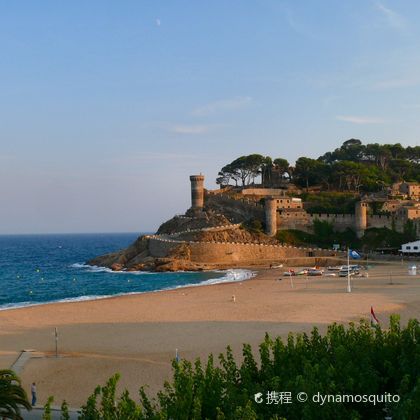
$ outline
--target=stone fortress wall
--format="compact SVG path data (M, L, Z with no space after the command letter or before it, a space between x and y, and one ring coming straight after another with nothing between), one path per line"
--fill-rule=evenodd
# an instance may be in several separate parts
M376 228L380 228L385 227L391 229L393 225L393 220L392 216L386 215L369 215L368 218L368 227Z
M174 250L182 244L187 245L190 252L190 257L191 261L196 263L217 264L227 264L232 263L253 264L270 261L282 261L286 259L297 258L330 257L335 256L335 252L331 250L326 250L319 248L311 248L263 244L257 243L249 243L206 241L186 241L173 239L168 235L151 235L145 238L149 243L148 247L150 254L154 257L163 258L168 256ZM232 226L226 227L207 228L207 231L214 230L224 230Z
M311 225L316 220L329 222L334 226L336 230L341 231L345 230L347 228L355 228L355 215L351 214L309 214L308 220Z
M208 241L191 241L180 238L183 233L214 232L240 228L241 223L181 231L170 234L158 234L145 236L144 240L148 240L148 249L152 257L165 258L185 244L188 249L190 260L195 263L212 264L260 264L261 262L278 261L295 258L308 259L307 263L314 263L314 258L330 257L335 256L335 251L316 248L311 248L275 245L260 243L251 243ZM203 178L201 174L200 177L194 176L190 177L192 188L192 208L198 218L198 212L202 211L204 206L204 196ZM235 204L242 206L239 210L259 215L264 215L264 210L261 205L251 201L245 200ZM276 222L276 201L271 200L270 214L273 218L272 223L273 234L277 231ZM217 195L219 201L230 201L230 198Z
M203 231L221 231L229 229L239 229L242 221L255 217L266 221L266 233L270 236L274 236L278 230L287 229L298 229L312 232L314 220L318 220L330 222L336 230L342 231L348 228L354 229L359 237L363 235L366 229L372 227L384 227L391 228L394 224L397 229L402 229L404 224L404 215L398 218L399 212L392 215L370 215L368 211L369 204L365 202L356 203L355 214L309 214L302 208L279 208L277 202L279 195L270 194L274 191L265 189L264 193L271 193L264 196L265 200L258 201L234 194L225 194L220 191L204 191L204 175L194 175L190 177L192 206L195 217L199 217L203 212L205 206L211 204L213 211L220 209L222 213L226 215L231 211L234 224L191 230L169 234L153 235L146 236L150 253L154 257L165 258L182 245L187 246L190 260L196 263L213 264L228 264L237 263L245 265L271 261L280 261L294 259L307 259L313 263L315 258L326 258L335 256L335 251L316 248L311 248L264 244L265 243L249 243L183 240L180 236L184 233Z
M326 221L332 224L335 230L343 231L351 227L360 238L368 228L394 228L398 231L403 231L406 221L411 219L420 235L420 204L405 200L390 200L385 202L384 209L390 214L374 215L369 213L369 203L364 201L356 203L355 214L310 214L301 207L294 205L285 207L278 203L274 213L274 201L279 201L279 197L284 197L284 190L278 190L271 188L245 188L241 193L225 194L223 190L207 191L206 196L211 200L225 203L228 205L241 206L249 210L247 217L254 217L265 221L267 234L273 236L278 230L295 229L313 233L313 224L315 220ZM390 208L388 204L393 204Z

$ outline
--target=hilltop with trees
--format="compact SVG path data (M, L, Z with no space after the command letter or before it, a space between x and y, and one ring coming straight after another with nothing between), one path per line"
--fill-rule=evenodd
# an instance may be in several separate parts
M420 182L420 146L410 147L404 147L399 143L382 145L377 143L363 144L359 139L351 139L346 141L338 148L315 159L303 156L298 158L293 166L284 158L274 158L257 154L239 157L222 168L218 174L216 182L222 186L232 185L237 186L246 186L254 184L256 179L260 177L269 183L270 175L275 171L282 174L284 178L299 187L308 189L314 186L321 186L325 191L370 192L380 191L383 187L399 181L409 181Z
M311 214L354 214L355 203L367 195L379 197L379 202L371 199L369 213L377 215L389 215L390 213L382 209L383 201L388 195L383 193L394 183L405 181L420 183L420 147L403 147L400 143L390 144L369 143L364 145L359 139L349 139L333 151L329 151L315 159L303 156L299 157L293 166L282 157L274 158L257 154L239 157L223 167L218 174L217 182L222 188L231 187L245 188L250 187L282 188L286 194L301 198L303 202L305 211ZM364 238L357 238L355 231L350 227L343 231L336 230L332 224L326 221L314 223L313 233L291 229L285 229L277 232L277 239L282 243L297 245L304 245L308 244L325 247L330 247L334 243L342 243L363 249L390 248L398 248L402 243L415 240L417 236L412 220L407 222L403 231L398 232L392 227L368 228Z

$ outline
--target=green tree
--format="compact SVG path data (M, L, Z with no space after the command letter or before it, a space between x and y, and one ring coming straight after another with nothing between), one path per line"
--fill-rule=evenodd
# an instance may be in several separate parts
M333 163L339 161L349 161L358 162L361 160L364 153L365 146L363 146L361 141L357 139L349 139L343 143L341 147L336 149L332 152L327 152L317 160L327 163Z
M335 234L333 226L330 222L321 220L315 219L313 223L313 226L314 234L318 241L322 244L326 244L330 245L330 244L334 243L335 237L334 239L334 234Z
M311 186L319 184L323 177L324 172L327 164L317 160L304 157L300 157L296 162L294 173L294 180L297 185L308 188Z
M391 159L389 166L394 175L393 177L395 181L400 181L405 180L410 173L412 169L413 165L411 162L405 159L393 159L392 161Z
M290 166L289 161L283 158L276 158L273 162L274 166L281 172L284 174L285 172L290 178L291 174Z
M31 406L28 400L25 390L22 388L20 379L12 370L0 370L0 418L9 419L14 419L19 420L24 418L21 415L21 407L30 410Z
M411 162L418 164L420 164L420 146L418 146L412 147L410 146L406 148L406 158Z
M374 161L382 170L386 170L389 163L392 157L392 154L389 148L385 145L381 145L377 143L372 144L368 144L366 147L366 155L368 159Z
M148 408L150 415L157 410L150 404L142 389L139 394L144 396L144 412L141 405L136 403L130 396L128 391L124 390L121 395L117 398L116 391L117 384L120 378L120 374L116 374L107 381L106 385L102 387L98 386L93 393L88 399L87 403L81 409L79 420L142 420L148 418L155 418L152 416L145 417L144 413Z
M52 417L51 406L54 400L54 399L51 395L44 406L44 412L42 418L42 420L52 420Z
M69 410L67 402L64 400L62 403L61 407L61 411L60 420L70 420Z
M225 186L229 185L230 181L234 181L235 185L237 186L240 179L240 175L238 169L233 166L231 165L233 164L229 164L225 166L224 166L218 174L218 178L216 179L216 183L220 185Z
M240 180L242 186L245 186L255 182L255 178L261 175L263 169L271 164L271 158L256 154L252 154L245 156L241 156L222 168L218 175L216 182L221 185L228 185L233 180L237 186Z

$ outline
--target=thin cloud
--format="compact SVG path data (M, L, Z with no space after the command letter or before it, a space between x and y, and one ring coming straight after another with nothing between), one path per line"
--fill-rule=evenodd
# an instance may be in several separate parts
M196 135L200 134L204 134L208 132L211 128L211 126L207 125L175 125L171 127L170 127L169 131L173 133L180 134Z
M335 120L347 122L355 124L381 124L385 123L385 120L381 118L373 117L362 116L342 115L338 115Z
M375 1L375 5L377 9L382 15L388 24L390 26L396 29L405 29L407 25L405 20L402 16L379 1Z
M374 89L382 90L389 89L398 88L411 87L416 86L420 84L420 79L418 78L401 78L397 79L393 79L383 80L376 83L373 86Z
M212 102L197 108L191 113L195 116L205 116L213 114L218 112L233 111L245 108L252 103L252 98L248 96L242 97L237 97L229 99L220 100Z
M298 35L310 38L318 38L309 28L306 24L301 21L296 19L295 16L292 12L292 11L287 9L286 11L285 9L285 18L287 23L292 30Z
M109 160L104 161L107 165L109 162L116 163L126 163L154 161L173 161L178 160L182 161L187 160L194 160L198 159L198 156L193 154L175 153L169 153L151 152L142 152L144 153L126 156L114 157Z
M401 105L402 108L407 109L420 109L420 104L405 104Z

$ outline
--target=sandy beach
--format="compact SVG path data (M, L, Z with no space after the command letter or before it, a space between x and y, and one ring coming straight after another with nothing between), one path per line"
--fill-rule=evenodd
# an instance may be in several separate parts
M285 337L290 332L309 332L315 324L324 330L326 325L333 322L345 323L367 317L372 305L384 326L390 313L400 313L403 324L410 318L420 318L420 277L407 276L407 264L377 265L369 271L369 278L353 278L353 293L346 293L346 279L334 277L294 277L292 281L282 275L284 269L259 269L256 278L242 282L192 287L160 292L125 296L92 301L52 304L0 311L0 368L9 368L23 349L35 350L20 374L27 389L32 381L38 382L39 403L44 403L48 395L54 395L57 403L64 399L75 408L84 403L97 384L101 384L116 371L122 374L121 386L126 387L135 396L140 385L149 385L149 394L153 395L161 388L165 379L171 376L171 360L178 348L181 357L192 360L198 357L204 358L211 352L217 354L223 351L229 343L239 356L244 342L256 346L263 339L265 332ZM54 357L54 327L59 331L59 358Z

